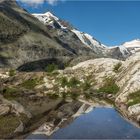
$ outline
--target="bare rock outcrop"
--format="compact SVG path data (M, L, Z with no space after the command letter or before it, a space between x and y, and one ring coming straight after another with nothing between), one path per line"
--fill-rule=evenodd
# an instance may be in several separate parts
M13 100L14 101L10 101L6 99L1 95L0 96L0 115L5 115L9 113L14 113L18 116L20 116L20 114L24 114L29 118L33 117L32 116L30 112L23 107L25 106L23 106L19 103L18 102Z
M140 53L136 53L136 54L132 56L128 59L125 62L123 66L122 72L119 74L118 78L117 83L121 88L120 93L119 91L119 95L116 100L118 102L126 102L127 100L127 96L130 94L140 90Z
M7 106L7 104L0 104L0 116L3 115L5 115L9 113L10 112L10 108L11 107Z

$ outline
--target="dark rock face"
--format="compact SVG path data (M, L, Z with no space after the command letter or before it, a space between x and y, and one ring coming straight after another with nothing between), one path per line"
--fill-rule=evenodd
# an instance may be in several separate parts
M70 58L69 57L66 57L62 58L53 58L43 59L31 62L25 63L27 64L22 65L16 69L19 71L23 71L27 72L34 71L44 71L47 67L49 64L53 64L57 65L59 69L63 69L65 68L65 64L70 62Z
M109 54L110 53L112 58L119 59L120 60L124 60L131 55L131 51L130 53L129 50L125 51L127 50L123 50L123 54L121 51L119 47L117 47L110 49L110 50Z

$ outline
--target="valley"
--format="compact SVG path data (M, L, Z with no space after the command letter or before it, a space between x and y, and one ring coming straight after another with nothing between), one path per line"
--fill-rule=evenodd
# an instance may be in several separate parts
M136 39L117 46L109 46L105 45L90 35L79 30L69 23L59 18L49 11L43 14L35 13L36 14L31 14L24 9L20 7L16 1L0 0L0 125L0 138L5 139L12 139L16 138L21 139L40 138L45 137L45 139L50 138L93 138L92 133L98 134L94 138L140 138L140 52L140 39ZM105 125L109 125L110 134L104 130ZM120 133L118 128L126 128L126 133ZM77 136L74 136L77 128L77 126L80 126L79 132L77 132ZM113 125L115 125L119 135L114 132ZM93 127L90 123L96 124L92 132L90 131ZM85 137L80 133L87 130ZM102 130L100 133L97 133L98 128ZM111 125L108 120L113 122Z

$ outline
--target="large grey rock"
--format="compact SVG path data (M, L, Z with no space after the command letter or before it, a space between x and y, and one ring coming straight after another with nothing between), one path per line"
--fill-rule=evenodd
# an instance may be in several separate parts
M10 107L6 104L0 104L0 116L3 115L5 115L9 113L10 111Z

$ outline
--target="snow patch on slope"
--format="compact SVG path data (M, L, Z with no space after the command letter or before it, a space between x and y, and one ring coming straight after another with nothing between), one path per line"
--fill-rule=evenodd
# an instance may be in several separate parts
M60 19L52 14L51 12L47 12L44 14L31 14L34 16L39 20L46 25L49 25L53 27L54 29L55 27L54 26L54 22L57 22L59 26L63 29L66 29L68 27L64 27L60 22Z
M81 42L91 49L94 49L96 51L100 50L103 51L105 49L107 49L107 47L96 40L90 35L86 33L81 32L75 29L71 30L72 32L76 34L76 35L80 40Z
M74 32L83 44L84 44L90 48L91 48L85 40L84 33L81 32L77 30L73 29L72 32Z
M140 39L135 39L137 40L133 40L129 42L126 42L123 44L122 45L127 48L132 48L133 47L140 48Z

